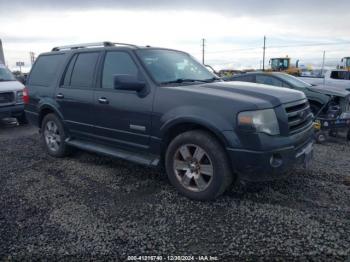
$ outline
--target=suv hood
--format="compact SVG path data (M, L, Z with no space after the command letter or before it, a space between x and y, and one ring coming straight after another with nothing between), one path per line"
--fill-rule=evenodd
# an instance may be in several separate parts
M17 81L0 81L0 92L14 91L18 91L24 89L24 85Z
M346 97L350 95L350 88L338 86L320 85L315 85L317 86L308 87L308 89L309 89L316 92L328 95L343 97Z
M201 85L201 88L215 90L219 92L225 92L219 95L231 96L236 99L240 98L246 102L250 102L265 108L278 106L282 104L296 101L301 100L306 98L304 93L299 91L278 87L260 84L244 82L235 81L233 82L217 82L205 84Z

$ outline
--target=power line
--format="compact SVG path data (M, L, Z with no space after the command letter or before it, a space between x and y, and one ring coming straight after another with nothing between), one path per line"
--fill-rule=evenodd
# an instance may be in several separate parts
M272 46L268 48L279 48L296 47L303 47L312 46L310 47L315 46L325 46L338 45L342 45L346 44L344 45L350 44L350 41L345 41L347 42L328 43L316 43L304 44L288 45Z
M277 45L267 46L265 47L271 49L280 48L301 47L323 46L340 45L345 45L350 44L350 41L343 41L345 42L327 43L314 43L304 44L286 45ZM239 48L227 50L223 50L207 51L205 52L208 54L223 53L241 51L245 51L258 50L261 48L259 47L251 47L249 48Z

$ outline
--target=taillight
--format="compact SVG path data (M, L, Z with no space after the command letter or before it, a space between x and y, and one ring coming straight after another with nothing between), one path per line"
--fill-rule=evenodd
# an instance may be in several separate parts
M29 93L27 88L25 87L23 90L23 100L24 104L29 104Z

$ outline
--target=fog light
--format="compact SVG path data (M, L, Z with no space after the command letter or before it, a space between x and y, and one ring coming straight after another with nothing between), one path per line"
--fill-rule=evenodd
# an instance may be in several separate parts
M276 153L277 154L273 154L270 159L270 165L275 168L279 167L281 166L283 162L282 157L280 154Z

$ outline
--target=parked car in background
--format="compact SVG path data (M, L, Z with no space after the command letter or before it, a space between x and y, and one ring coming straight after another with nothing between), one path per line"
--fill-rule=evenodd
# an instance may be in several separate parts
M322 85L338 87L342 87L342 88L350 90L350 71L337 69L335 70L329 70L325 71L324 75L325 76L320 78L310 77L302 77L301 80L302 80L309 83L313 85Z
M170 182L185 196L195 199L206 200L215 198L222 193L236 180L260 181L278 179L288 175L295 166L309 163L312 154L313 142L313 125L309 105L303 92L245 83L225 83L188 54L180 51L158 48L104 42L100 43L60 47L55 48L50 52L40 55L33 66L27 81L29 97L26 108L29 120L40 128L41 136L48 153L56 157L63 157L68 153L70 146L124 159L149 166L164 165Z
M288 88L304 92L310 103L310 106L313 113L316 114L321 110L324 105L326 105L320 113L326 114L329 108L335 106L339 106L342 112L350 112L350 107L349 103L350 99L350 91L340 87L336 87L323 85L313 85L302 80L302 79L283 73L273 72L269 73L265 72L255 72L246 74L236 75L229 78L225 78L226 81L242 81Z
M23 95L24 85L18 82L14 76L8 69L4 64L0 64L0 120L1 120L7 117L16 118L21 125L27 123L26 117L24 111L24 106Z

